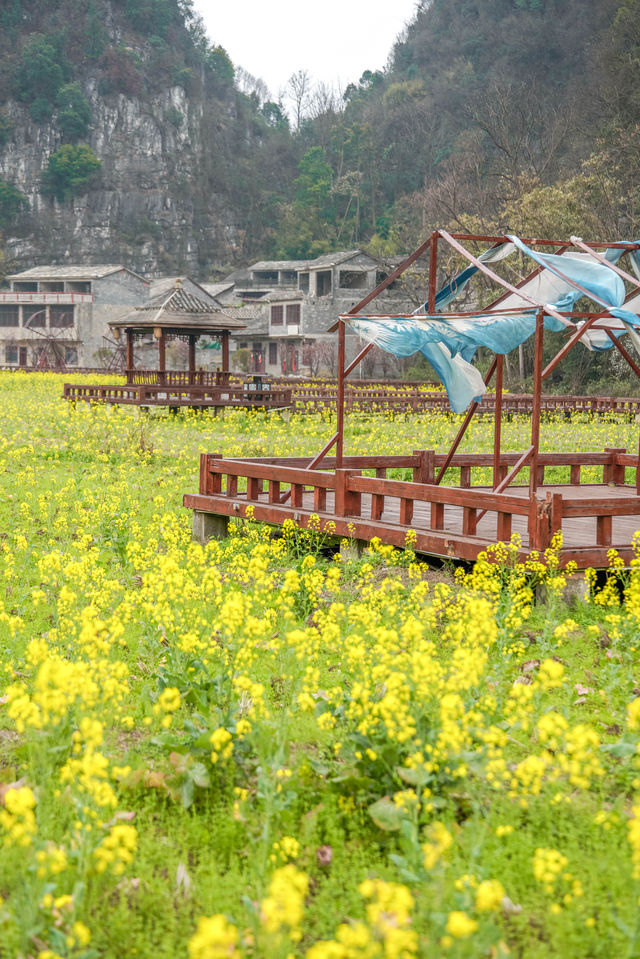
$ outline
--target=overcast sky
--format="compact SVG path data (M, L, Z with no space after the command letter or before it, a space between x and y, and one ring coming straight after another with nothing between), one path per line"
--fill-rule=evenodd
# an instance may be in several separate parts
M203 18L211 42L224 47L235 65L264 81L275 100L292 74L302 69L307 70L313 79L341 91L351 82L356 82L366 69L376 70L384 67L396 37L413 18L417 0L305 0L195 0L195 8Z

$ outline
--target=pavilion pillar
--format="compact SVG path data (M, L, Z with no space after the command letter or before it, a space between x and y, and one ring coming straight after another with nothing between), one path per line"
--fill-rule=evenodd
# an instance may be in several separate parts
M132 329L126 329L126 352L125 363L127 384L132 383L132 376L134 368L134 335Z
M158 340L158 368L159 370L158 381L160 385L164 385L166 368L166 339L165 332L162 328L160 332L160 336Z
M229 373L230 369L230 356L229 331L223 331L221 336L222 354L222 372Z
M196 375L195 377L196 369L196 335L189 335L188 344L188 381L191 386L195 383Z
M340 319L338 333L338 371L337 394L336 451L336 469L342 468L344 429L344 404L345 380L346 336L346 331L345 322Z
M544 316L544 309L539 309L536 316L533 398L531 433L532 454L530 465L530 476L529 487L531 496L536 494L538 483L538 471L540 428L542 382Z
M494 491L501 481L500 470L501 448L501 427L503 384L503 367L504 357L501 353L496 356L496 381L494 411L494 445L493 468L493 485Z

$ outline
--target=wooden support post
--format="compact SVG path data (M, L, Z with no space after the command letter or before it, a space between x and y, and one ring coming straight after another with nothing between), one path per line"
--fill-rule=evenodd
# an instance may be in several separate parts
M201 495L215 495L220 493L222 488L222 475L219 473L212 473L211 466L214 461L222 458L222 454L213 454L201 453L200 460L199 491Z
M404 526L408 526L412 523L413 515L413 500L409 498L400 498L400 525Z
M625 467L617 462L617 455L626 453L626 448L613 448L605 447L604 452L610 455L610 462L605 465L603 472L603 482L606 484L614 484L617 486L624 486L625 482Z
M314 497L314 512L322 512L326 511L326 506L327 490L323 487L314 487L313 493Z
M538 466L540 430L543 349L544 315L544 309L537 310L536 321L534 363L534 380L531 437L532 454L531 458L529 487L531 496L534 496L538 486Z
M165 381L166 363L166 341L165 332L162 328L160 332L160 336L158 340L158 381L160 385L164 385Z
M431 503L431 513L430 520L431 528L435 530L440 530L444 529L444 503Z
M371 519L378 521L381 519L384 511L384 494L379 494L373 493L371 500Z
M336 432L337 436L336 445L336 469L342 468L344 431L344 398L345 376L346 332L344 321L339 321L338 336L338 370L337 393L337 413Z
M361 508L361 494L353 492L349 488L349 478L354 475L361 475L361 471L349 470L336 468L335 475L336 479L335 498L335 514L340 517L355 516L360 516Z
M268 487L268 498L270 504L280 504L280 482L275 480L269 480Z
M609 547L612 543L612 515L605 515L596 517L596 542L598 546L604 546Z
M417 458L417 461L413 467L413 472L412 481L416 483L427 483L432 482L432 477L429 479L429 469L428 452L424 450L413 450L413 456ZM433 451L429 451L432 455L433 458Z
M228 373L230 370L229 331L223 331L221 339L222 355L222 372Z
M126 329L126 374L127 384L133 383L134 359L134 335L132 329Z
M503 355L497 355L496 376L496 386L494 410L494 443L493 466L493 486L494 490L499 485L500 479L501 433L502 402L503 386L503 363L504 359Z
M195 383L195 365L196 343L196 335L189 335L188 344L188 381L191 386Z
M497 540L503 542L510 542L512 531L512 514L500 512L497 515Z
M476 535L477 517L477 512L476 508L463 506L463 518L462 529L463 535Z

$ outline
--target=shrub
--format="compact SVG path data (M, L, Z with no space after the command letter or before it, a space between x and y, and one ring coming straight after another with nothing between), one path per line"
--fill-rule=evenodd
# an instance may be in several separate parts
M28 202L26 196L12 184L0 178L0 227L4 227L10 223L14 218L28 206Z
M57 104L59 109L58 116L58 123L64 139L70 142L74 142L87 135L91 119L91 108L78 83L71 83L62 87L58 93Z
M48 166L41 176L41 191L44 195L54 197L61 202L71 197L86 191L95 175L101 167L101 163L91 148L86 144L65 144L49 157Z
M18 99L24 102L31 102L41 99L50 105L49 116L52 109L55 98L65 78L59 55L53 43L43 34L35 34L29 42L25 44L13 78L15 93Z

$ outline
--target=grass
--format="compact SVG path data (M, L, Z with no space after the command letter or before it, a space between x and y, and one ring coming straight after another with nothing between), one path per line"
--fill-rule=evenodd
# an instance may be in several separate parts
M480 561L471 572L434 574L411 553L376 546L357 561L327 554L319 537L289 527L281 540L252 523L236 523L230 539L203 548L190 541L190 517L180 504L183 493L197 489L198 453L312 455L332 431L330 414L281 418L237 411L223 417L66 406L59 377L0 374L0 843L0 953L1 959L118 957L360 957L635 956L639 953L640 817L638 762L640 581L638 571L613 571L610 583L584 603L566 606L553 554L523 569L506 549L499 564ZM460 426L458 416L354 415L348 418L347 452L403 453L420 447L443 451ZM635 423L578 417L545 422L542 447L559 451L635 445ZM491 450L493 423L478 420L464 443L469 451ZM529 445L526 419L505 422L505 449ZM546 583L546 604L532 602L535 582Z

